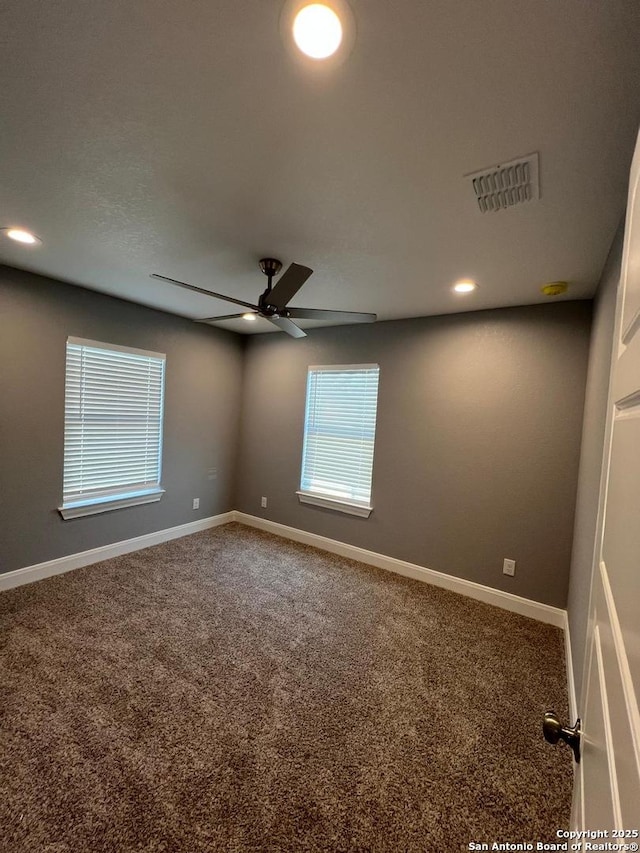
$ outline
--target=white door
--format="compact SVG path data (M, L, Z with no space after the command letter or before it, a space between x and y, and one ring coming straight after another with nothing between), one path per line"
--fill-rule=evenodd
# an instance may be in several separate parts
M640 717L638 708L640 693L640 141L639 137L631 170L621 276L618 293L598 524L593 571L582 700L582 758L576 778L573 818L574 829L640 831ZM638 844L640 839L631 835L625 842ZM626 840L609 836L611 842Z

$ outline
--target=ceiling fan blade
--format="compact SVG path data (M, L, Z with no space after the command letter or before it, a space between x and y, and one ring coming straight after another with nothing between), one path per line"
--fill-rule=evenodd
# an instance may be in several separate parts
M228 320L232 320L242 318L246 316L247 314L251 314L257 317L258 316L257 312L246 312L230 315L225 315L214 317L204 318L195 320L194 322L203 323L209 323Z
M302 265L292 263L283 275L280 277L267 298L268 304L280 309L284 308L312 274L313 270Z
M306 337L306 333L290 320L284 317L266 317L270 322L294 338Z
M255 310L259 306L221 294L217 293L177 280L158 274L151 274L150 277L171 283L192 291L209 296L247 307Z
M291 307L286 310L287 315L292 318L303 319L337 321L348 323L375 322L377 318L376 314L370 313L337 311L318 309L296 308Z

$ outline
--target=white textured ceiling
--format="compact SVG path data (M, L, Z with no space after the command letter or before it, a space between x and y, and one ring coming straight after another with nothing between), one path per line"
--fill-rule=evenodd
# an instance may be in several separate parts
M264 254L307 265L316 270L292 304L376 313L386 319L539 302L541 283L562 278L572 283L566 299L591 296L625 202L628 169L640 115L640 4L634 1L590 2L583 0L351 0L357 31L350 57L335 68L295 58L283 43L278 22L283 4L277 0L111 0L107 4L82 0L6 0L0 12L0 226L21 225L40 235L44 246L34 251L1 239L0 261L189 317L235 312L234 306L151 280L154 271L253 302L266 284L256 264ZM494 214L479 214L464 174L531 152L540 151L542 200ZM470 297L453 296L448 286L461 276L477 279L481 288ZM225 325L243 332L266 331L267 323Z

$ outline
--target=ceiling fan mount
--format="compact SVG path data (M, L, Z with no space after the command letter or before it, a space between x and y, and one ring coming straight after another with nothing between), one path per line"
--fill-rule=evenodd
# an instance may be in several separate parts
M259 261L260 270L268 277L267 288L260 296L256 305L158 274L152 274L151 277L171 283L192 291L239 305L245 308L244 313L204 318L195 322L212 323L226 320L259 316L269 321L283 331L295 338L305 337L306 333L290 319L302 319L323 320L344 323L374 322L377 318L375 314L289 307L288 303L297 293L313 272L310 268L293 262L273 287L272 281L282 270L282 262L274 258L264 258Z
M264 258L259 261L259 265L262 272L270 279L278 275L282 268L282 262L273 258Z

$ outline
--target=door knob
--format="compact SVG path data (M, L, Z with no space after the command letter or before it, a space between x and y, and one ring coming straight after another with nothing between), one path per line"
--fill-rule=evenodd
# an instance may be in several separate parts
M578 718L574 727L569 727L563 726L555 711L551 710L545 713L542 727L544 736L549 743L554 744L561 740L568 744L573 751L575 762L580 763L580 743L581 735L580 726L582 721Z

